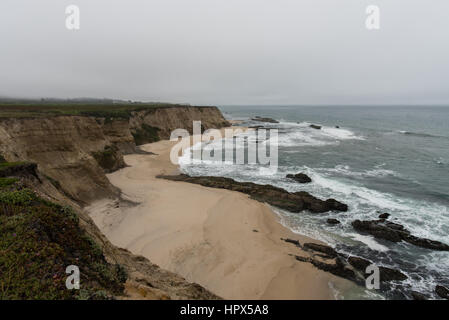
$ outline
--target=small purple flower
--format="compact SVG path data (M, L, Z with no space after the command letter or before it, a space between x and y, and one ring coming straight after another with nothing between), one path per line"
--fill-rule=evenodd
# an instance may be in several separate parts
M13 233L13 237L16 237L16 233Z

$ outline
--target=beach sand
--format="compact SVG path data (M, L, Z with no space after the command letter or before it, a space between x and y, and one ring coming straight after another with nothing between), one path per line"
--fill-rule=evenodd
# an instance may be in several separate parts
M251 199L246 195L232 191L208 188L183 182L174 182L155 178L159 174L179 174L178 167L169 161L170 150L174 143L168 140L141 146L143 150L155 153L154 155L136 154L124 156L128 167L107 175L112 184L121 189L123 198L138 204L132 204L126 201L100 200L86 208L95 222L113 244L144 256L161 267L181 275L189 281L197 283L226 299L336 299L335 287L341 292L353 285L347 281L317 269L310 264L297 261L292 255L302 255L301 249L280 239L289 238L298 240L302 243L317 241L294 233L280 224L278 216L267 205Z

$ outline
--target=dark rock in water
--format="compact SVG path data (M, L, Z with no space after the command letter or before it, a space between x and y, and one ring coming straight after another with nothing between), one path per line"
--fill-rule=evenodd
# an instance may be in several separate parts
M302 247L306 250L311 250L323 253L327 256L331 258L335 258L338 255L336 251L331 247L330 246L313 243L305 243Z
M378 218L383 219L388 219L390 215L389 213L384 213L378 216L380 217Z
M347 257L345 254L338 252L333 248L329 246L313 243L305 243L302 247L299 241L289 239L280 239L286 242L291 243L304 250L307 255L308 252L312 256L299 256L295 255L296 260L303 262L310 263L319 269L355 282L358 284L363 285L365 278L370 275L365 274L367 267L373 264L371 261L358 257ZM379 267L380 277L381 283L396 280L402 281L408 277L398 270L385 267Z
M330 218L331 219L327 219L327 223L333 225L340 224L340 221L339 220Z
M395 269L390 268L381 266L379 266L380 281L402 281L407 279L407 276L400 271ZM374 263L370 261L359 257L349 257L348 260L349 264L359 271L365 275L367 267Z
M394 242L406 241L407 242L414 245L425 248L442 251L449 251L449 245L440 242L414 236L406 229L402 225L380 219L381 220L364 221L356 220L352 222L352 225L356 230L370 234L377 238L388 240Z
M340 202L336 200L331 198L332 199L327 199L326 202L333 210L344 212L348 211L348 207L347 205Z
M372 262L368 260L359 257L351 256L353 257L349 257L348 260L349 264L353 266L356 269L363 272L363 273L365 272L367 267L372 264Z
M449 300L449 289L443 286L437 285L435 289L435 292L442 298Z
M335 125L335 128L339 128L341 127L337 125L336 127Z
M411 291L411 295L414 300L428 300L428 297L425 295L416 291Z
M315 129L319 130L323 127L318 125L312 124L311 124L310 127L314 129Z
M271 118L265 117L261 117L257 116L253 118L250 120L260 122L274 123L278 123L280 122L276 120Z
M175 181L182 181L201 185L206 187L219 188L241 192L247 194L252 198L259 201L268 203L272 205L288 211L297 213L306 210L316 213L322 213L332 211L348 211L348 206L333 199L324 201L317 198L304 191L292 193L280 188L270 185L261 185L250 182L238 182L230 178L205 176L193 177L183 174L172 176L161 175L157 177L159 178Z
M386 267L381 266L379 267L380 275L380 280L383 281L402 281L407 279L408 277L400 271L395 269L393 269Z
M289 174L285 177L291 179L292 179L300 183L308 183L312 182L312 179L310 177L303 173L298 173L296 174Z
M352 222L352 225L356 230L368 233L372 235L377 238L388 240L394 242L401 242L404 237L401 230L396 230L398 229L388 227L388 226L380 223L384 222L380 220L368 221L364 221L356 220Z
M409 235L404 239L405 241L414 245L417 246L434 250L445 251L449 251L449 246L441 242L423 238L420 238L415 236Z

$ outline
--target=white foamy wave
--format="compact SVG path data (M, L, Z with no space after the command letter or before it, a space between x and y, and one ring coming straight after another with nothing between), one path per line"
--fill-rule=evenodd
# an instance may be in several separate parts
M343 140L364 140L365 138L357 135L348 129L335 128L324 126L319 130L310 127L311 123L305 122L298 123L286 122L281 122L278 127L281 129L278 140L278 146L283 147L295 147L308 146L317 147L331 145L338 145Z
M355 135L356 134L351 131L346 129L338 128L326 127L322 127L321 132L322 130L323 134L335 139L342 140L365 140L365 138L364 137Z
M380 244L372 237L354 233L349 233L346 235L357 241L361 242L365 244L371 249L376 251L385 252L389 251L389 248L385 246Z
M400 174L392 170L385 169L381 169L377 165L376 169L366 170L361 172L353 170L347 165L338 165L333 168L327 168L317 169L321 172L337 173L337 174L346 176L363 177L381 177L392 176L399 177Z

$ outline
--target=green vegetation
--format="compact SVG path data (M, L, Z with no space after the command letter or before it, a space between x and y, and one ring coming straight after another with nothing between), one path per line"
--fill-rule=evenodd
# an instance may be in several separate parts
M0 162L0 171L3 170L21 165L26 164L26 162Z
M185 106L181 105L165 103L151 103L129 102L121 101L117 103L107 99L103 102L91 102L55 101L51 100L49 101L20 101L0 102L0 118L35 117L44 117L62 115L70 115L89 116L102 118L106 118L107 121L118 118L124 119L128 119L133 111L152 110L152 109Z
M93 154L92 155L96 160L100 167L101 167L107 172L114 171L112 170L117 169L117 167L119 159L119 155L117 154L118 150L115 146L106 146L104 150L105 151L91 153Z
M71 208L58 205L40 198L32 191L26 188L13 190L0 187L0 299L107 299L114 295L123 294L123 284L127 279L126 271L120 265L112 265L107 263L101 249L78 225L78 216ZM79 267L81 276L80 281L81 290L68 290L65 285L67 275L65 271L68 265L75 265ZM10 183L15 179L8 178Z
M18 179L14 178L0 178L0 188L2 188L12 185L18 181Z
M135 132L132 132L136 145L141 145L147 143L156 142L160 140L160 138L158 132L160 129L146 124L142 124L142 126L140 129L136 129Z

